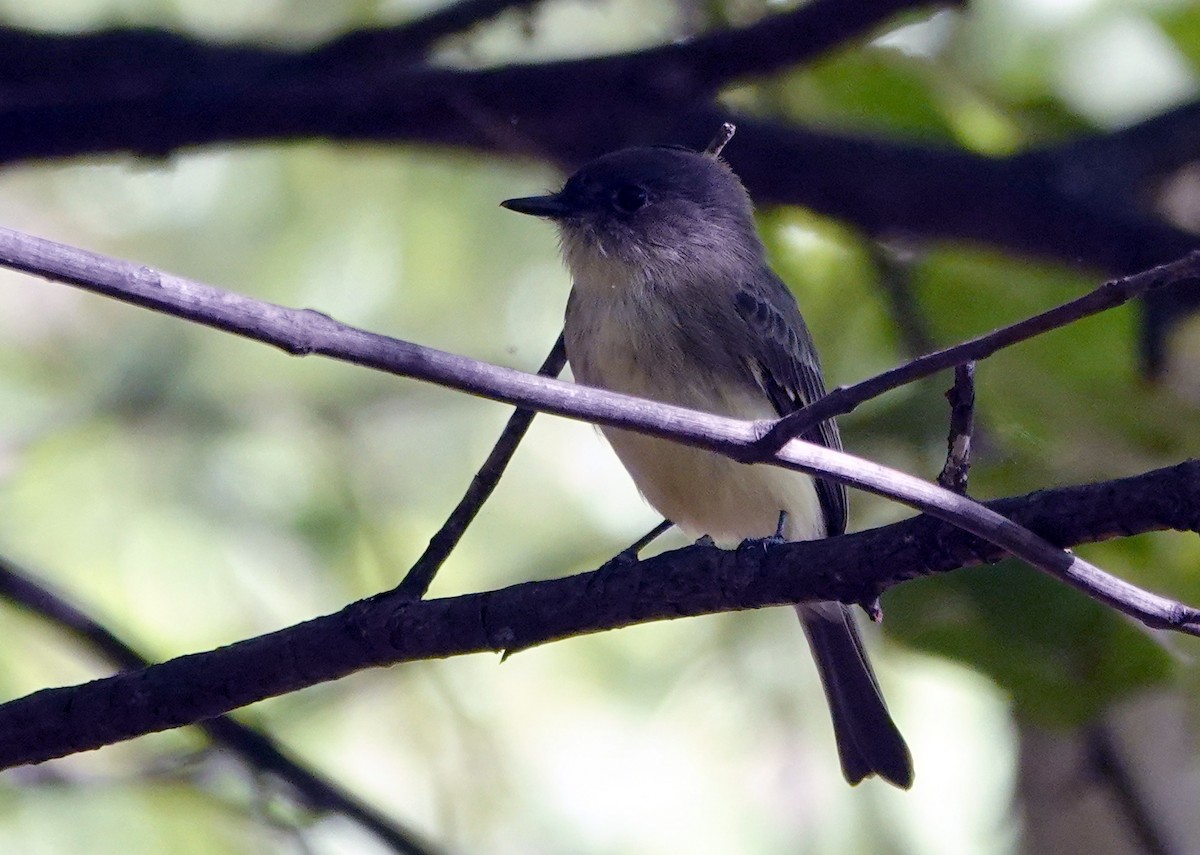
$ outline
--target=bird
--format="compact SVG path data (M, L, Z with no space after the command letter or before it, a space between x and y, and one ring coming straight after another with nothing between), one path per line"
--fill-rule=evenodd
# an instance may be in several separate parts
M825 395L825 382L813 338L791 291L771 268L755 224L752 200L737 175L715 151L697 151L675 146L645 146L611 152L582 165L555 193L503 200L505 209L550 220L557 226L562 256L572 279L563 325L566 355L577 383L725 416L751 420L782 417ZM724 543L771 537L804 541L843 534L847 523L847 497L843 484L772 466L745 464L710 451L607 426L601 430L647 502L683 531ZM911 754L885 703L851 609L843 603L819 601L796 605L828 701L843 775L852 786L873 774L905 790L913 784ZM839 451L842 447L838 426L832 418L809 430L802 438Z

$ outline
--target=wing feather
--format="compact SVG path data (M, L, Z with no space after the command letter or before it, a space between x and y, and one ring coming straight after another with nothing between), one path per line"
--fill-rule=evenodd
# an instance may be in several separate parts
M819 361L811 335L792 294L773 272L767 270L755 283L742 285L734 296L736 312L751 329L754 343L748 357L747 369L769 398L778 414L782 417L824 396L826 389ZM844 534L847 518L847 499L845 487L837 482L816 478L815 482L829 535ZM843 449L835 420L828 420L804 433L802 439L836 450Z

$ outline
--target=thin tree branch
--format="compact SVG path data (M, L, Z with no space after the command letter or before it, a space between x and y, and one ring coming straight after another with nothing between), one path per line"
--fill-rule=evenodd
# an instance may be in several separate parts
M1062 551L978 503L917 478L834 450L793 438L774 450L763 442L781 422L745 422L512 370L350 327L312 310L294 310L240 296L200 283L0 227L0 265L29 272L274 345L296 355L316 354L571 418L635 431L714 451L744 463L767 463L830 479L902 502L995 543L1016 557L1150 626L1200 634L1200 612L1128 584L1074 555ZM1092 295L1120 303L1125 292L1169 280L1188 264L1200 264L1200 251L1174 266L1106 285ZM1018 341L1022 336L1010 331L1007 335ZM1029 322L1045 324L1039 315Z
M839 387L812 404L775 422L759 441L759 447L765 453L778 448L815 425L832 417L850 412L862 403L883 393L939 371L965 362L983 359L1002 349L1081 319L1121 305L1135 298L1181 282L1191 282L1200 279L1200 251L1192 251L1184 257L1140 273L1108 281L1086 295L1024 320L908 362L854 385Z
M1155 822L1153 806L1143 795L1109 725L1102 720L1084 729L1088 759L1093 771L1107 784L1121 813L1125 816L1133 836L1138 842L1144 855L1183 855L1174 851Z
M867 247L879 271L878 280L888 304L890 317L897 331L903 354L911 359L935 349L935 342L913 290L911 270L915 254L913 250L903 246L879 241L870 241Z
M293 758L269 735L228 716L220 716L197 724L213 741L257 771L277 776L292 787L301 800L313 810L340 813L364 826L394 851L406 855L435 855L439 851L419 837L353 797L334 782L323 777ZM133 671L150 667L150 661L94 618L35 580L33 575L10 560L0 557L0 597L37 615L100 654L122 670Z
M673 527L674 523L669 520L664 519L618 554L613 560L620 560L627 557L631 559L636 560L643 549Z
M460 501L419 558L392 594L417 599L425 595L437 572L456 546L482 506L491 495L536 414L533 409L518 409L510 417L496 443ZM564 336L561 332L538 372L538 376L557 377L566 363Z
M880 279L906 355L913 358L935 349L933 338L913 292L910 273L912 252L900 246L889 246L875 241L872 245L873 254L880 269ZM974 417L974 362L956 365L954 384L945 394L951 406L947 456L936 483L949 490L965 495L967 491L971 452L976 440L976 427Z
M439 41L449 36L461 34L507 10L529 8L541 0L458 0L419 19L391 27L353 31L316 48L310 54L313 63L331 71L343 66L351 68L368 66L382 62L393 67L404 62L422 59L424 54Z
M1004 550L924 515L882 528L829 539L729 550L696 544L635 563L610 562L597 571L445 599L367 601L278 632L79 686L47 689L0 706L0 768L41 761L201 720L259 700L335 679L363 668L485 651L516 651L559 639L651 621L814 600L869 602L888 587L919 577L1004 558ZM1200 532L1200 461L1191 461L1132 478L1038 492L989 504L991 508L1065 546L1162 529Z

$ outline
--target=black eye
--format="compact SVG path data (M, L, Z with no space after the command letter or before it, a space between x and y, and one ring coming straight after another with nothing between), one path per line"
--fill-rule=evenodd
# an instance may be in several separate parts
M630 214L642 208L648 201L647 193L643 188L632 184L626 184L618 188L613 195L613 204L618 211Z

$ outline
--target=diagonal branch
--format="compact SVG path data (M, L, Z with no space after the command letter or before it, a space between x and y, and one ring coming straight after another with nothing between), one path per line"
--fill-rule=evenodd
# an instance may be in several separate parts
M418 601L378 598L350 605L342 611L260 637L79 686L48 689L0 706L0 768L35 762L198 721L250 703L340 677L364 668L478 652L521 650L550 641L639 623L812 600L871 601L882 591L905 580L1004 558L1004 551L935 519L919 517L885 527L831 539L727 550L697 544L636 563L612 562L596 571L451 598ZM1200 531L1200 461L1192 461L1132 478L1044 491L991 503L989 507L1065 546L1157 530Z
M509 419L495 445L469 486L467 491L395 590L398 595L419 599L425 595L435 575L456 546L484 503L488 500L536 414L532 409L518 409ZM565 339L561 333L537 373L542 376L557 377L566 363Z
M765 463L824 477L899 501L988 540L1016 557L1151 626L1200 634L1200 613L1115 578L1078 557L1062 551L978 503L917 478L847 454L792 438L775 448L763 444L773 423L746 422L519 372L350 327L316 311L291 309L226 292L200 283L0 227L0 265L45 276L89 290L275 345L295 355L319 354L340 360L430 382L493 399L596 424L623 428L710 450L746 463Z

